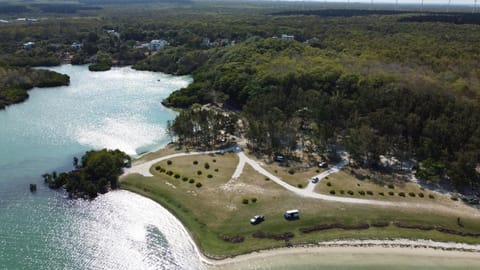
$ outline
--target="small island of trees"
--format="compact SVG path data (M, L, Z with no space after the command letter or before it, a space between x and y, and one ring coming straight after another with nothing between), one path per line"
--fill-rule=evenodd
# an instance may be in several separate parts
M87 151L85 155L81 158L81 164L75 156L73 160L74 169L69 172L63 172L59 174L55 172L42 174L42 176L50 188L54 189L65 188L68 193L70 198L87 198L92 199L97 197L98 193L102 194L106 193L111 189L116 189L118 186L118 179L126 162L130 162L130 156L119 150L111 150L104 149L97 151Z

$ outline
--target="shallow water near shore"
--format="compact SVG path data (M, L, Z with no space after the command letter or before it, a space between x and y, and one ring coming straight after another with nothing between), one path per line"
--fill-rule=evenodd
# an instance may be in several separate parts
M191 81L191 77L177 77L158 73L135 71L128 67L114 68L110 71L93 73L85 66L65 65L49 69L71 76L71 86L65 87L34 89L29 92L30 97L26 102L8 107L0 113L0 268L5 269L198 269L201 264L195 248L190 238L179 222L161 206L148 199L126 191L116 191L101 196L93 201L67 200L63 192L50 190L42 182L41 173L71 169L73 156L80 157L86 150L102 148L120 149L132 155L159 148L168 141L165 131L166 121L174 119L175 113L161 105L161 100L174 90L187 86ZM37 183L38 189L36 193L30 194L29 183Z

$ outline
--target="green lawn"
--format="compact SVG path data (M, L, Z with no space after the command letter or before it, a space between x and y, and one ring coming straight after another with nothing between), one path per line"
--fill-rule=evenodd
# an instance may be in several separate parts
M472 217L473 210L465 206L445 207L428 211L411 208L384 207L346 204L303 198L292 194L254 171L250 166L246 165L243 173L238 180L230 180L238 160L234 154L183 157L171 159L171 165L166 160L152 167L153 177L145 177L138 175L130 175L122 178L121 187L148 197L158 202L171 211L188 229L202 251L206 254L222 256L245 253L253 250L284 246L284 241L253 238L252 233L259 231L271 233L293 232L295 236L291 242L296 243L310 242L346 238L366 239L375 238L425 238L440 241L454 241L480 244L480 238L455 236L432 231L423 231L411 229L401 229L391 225L385 228L371 228L367 230L347 231L336 229L306 234L300 233L299 228L321 224L336 223L352 224L396 221L412 224L435 225L462 231L480 231L480 219ZM300 209L301 219L294 221L286 221L283 217L283 212L290 209ZM265 222L255 226L249 225L249 219L256 214L265 214ZM238 236L246 237L244 243L232 243L221 240L222 236ZM179 179L156 170L156 166L180 174ZM181 180L184 176L189 179L194 179L195 183ZM457 217L461 217L463 228L457 224ZM194 185L198 182L203 183L200 189ZM210 169L204 169L205 162L209 163ZM207 178L207 174L212 174L212 178ZM243 204L244 199L249 204ZM196 174L200 169L201 175ZM195 160L198 164L194 165Z

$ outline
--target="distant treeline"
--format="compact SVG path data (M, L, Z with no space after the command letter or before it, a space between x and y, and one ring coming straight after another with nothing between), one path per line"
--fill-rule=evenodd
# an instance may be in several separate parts
M39 11L46 13L56 13L69 14L73 14L81 10L97 10L101 9L100 7L75 4L71 4L51 3L50 4L44 3L34 3L30 4L26 3L25 5L20 5L0 4L0 14L18 14L30 12Z
M154 3L161 3L182 4L189 4L193 2L192 0L81 0L80 3L91 4L101 5L104 4L135 4Z
M438 22L458 24L480 24L480 14L464 13L447 14L432 14L416 16L406 17L400 19L399 21L404 22Z
M381 15L394 15L410 13L419 13L414 11L408 11L386 10L375 10L353 9L322 9L318 10L295 10L276 12L270 15L287 15L285 16L294 15L301 15L312 16L310 15L329 17L347 17L358 16Z
M26 6L22 5L16 5L4 4L0 4L0 14L15 14L22 13L30 11Z

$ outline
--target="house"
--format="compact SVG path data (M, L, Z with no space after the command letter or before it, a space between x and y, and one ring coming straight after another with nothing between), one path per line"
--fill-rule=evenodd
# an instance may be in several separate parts
M282 34L281 37L282 40L294 40L294 35L292 35Z
M211 43L209 38L203 38L201 45L202 46L210 46Z
M25 49L30 49L34 47L35 46L35 42L30 42L32 41L25 43L23 45L24 50Z
M70 47L77 50L82 48L83 44L78 42L73 42Z
M169 45L169 43L165 40L153 40L150 42L149 49L153 51L158 51L162 49L167 45Z
M106 30L106 33L113 36L116 36L117 38L120 37L120 33L119 33L112 29L108 29L110 30Z

